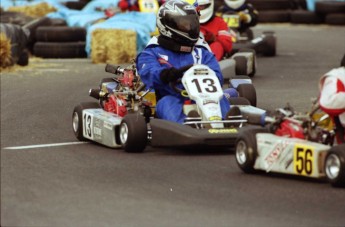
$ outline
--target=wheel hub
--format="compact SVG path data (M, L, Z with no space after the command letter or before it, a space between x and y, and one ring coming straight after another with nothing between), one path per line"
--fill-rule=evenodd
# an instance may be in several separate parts
M119 131L121 144L125 144L127 142L128 136L128 128L127 124L122 124L120 128L120 133Z
M74 112L73 115L72 124L73 122L73 128L74 132L77 132L79 127L79 117L77 112Z
M325 168L327 176L331 179L334 179L338 177L340 171L341 165L341 163L338 156L334 154L330 154L327 159L326 162L326 168Z
M246 151L247 147L244 141L240 140L242 141L239 141L236 147L236 158L239 164L241 164L241 165L245 163L247 159L246 155Z

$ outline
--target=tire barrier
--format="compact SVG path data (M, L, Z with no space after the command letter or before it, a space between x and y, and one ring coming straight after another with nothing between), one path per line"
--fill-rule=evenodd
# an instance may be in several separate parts
M87 56L85 49L86 29L79 27L57 26L42 26L37 28L35 38L36 36L36 42L33 48L33 54L38 57L49 58L86 58Z
M344 19L345 11L345 1L335 0L320 1L304 0L247 0L247 2L251 4L258 10L259 14L258 19L260 23L286 23L290 22L294 24L318 24L341 25L345 25ZM314 4L311 6L311 2Z

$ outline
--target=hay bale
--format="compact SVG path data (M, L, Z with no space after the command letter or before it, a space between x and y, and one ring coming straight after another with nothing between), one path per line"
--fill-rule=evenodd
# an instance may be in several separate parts
M131 62L136 56L136 32L131 30L109 29L97 29L92 32L91 41L91 58L93 63L100 63L119 64Z
M14 12L19 12L24 14L28 16L35 17L42 17L51 12L53 12L57 11L54 7L45 2L41 2L41 3L31 5L21 6L13 6L8 8L7 11Z
M5 34L6 33L0 33L0 68L5 68L9 66L13 65L11 54L11 43L10 38L9 40Z

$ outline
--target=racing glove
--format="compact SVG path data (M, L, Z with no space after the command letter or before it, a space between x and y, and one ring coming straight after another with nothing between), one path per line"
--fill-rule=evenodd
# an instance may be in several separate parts
M177 69L174 67L169 68L162 70L160 74L160 78L163 83L167 84L171 82L175 82L180 78L182 77L184 72L189 69L189 68L194 65L189 65L182 67L178 69Z

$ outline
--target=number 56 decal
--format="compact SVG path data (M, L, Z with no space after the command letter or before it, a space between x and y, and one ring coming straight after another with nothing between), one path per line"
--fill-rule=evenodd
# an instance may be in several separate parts
M294 170L297 174L302 175L312 175L314 167L313 168L314 158L314 152L313 147L297 144L294 148Z

